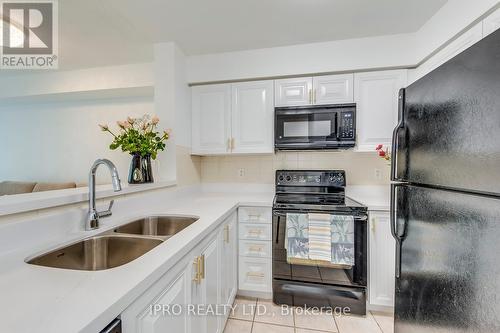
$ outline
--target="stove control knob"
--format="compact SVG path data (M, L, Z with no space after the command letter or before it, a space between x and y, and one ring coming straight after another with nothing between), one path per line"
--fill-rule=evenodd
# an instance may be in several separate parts
M287 175L286 177L286 181L289 182L291 181L291 176Z
M278 178L278 179L281 183L284 179L284 176L282 175L281 174Z

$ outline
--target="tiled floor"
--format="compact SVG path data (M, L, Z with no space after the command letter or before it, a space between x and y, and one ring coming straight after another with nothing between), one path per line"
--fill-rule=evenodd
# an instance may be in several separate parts
M274 305L271 301L242 298L235 299L235 311L230 315L225 328L224 333L324 333L328 332L345 333L393 333L393 320L391 315L385 313L369 312L365 317L352 315L346 316L338 316L326 313L318 314L305 314L301 311L294 312L290 309L289 313L282 313L281 307Z

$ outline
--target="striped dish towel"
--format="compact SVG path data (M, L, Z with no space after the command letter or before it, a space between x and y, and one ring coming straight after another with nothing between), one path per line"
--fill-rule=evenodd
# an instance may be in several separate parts
M309 222L309 226L308 230L309 236L309 259L316 260L331 261L331 215L327 214L319 214L311 213L308 214Z

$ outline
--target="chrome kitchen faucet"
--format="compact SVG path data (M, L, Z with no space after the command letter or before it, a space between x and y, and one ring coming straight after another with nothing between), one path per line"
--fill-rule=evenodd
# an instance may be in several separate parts
M99 159L94 162L91 168L89 175L89 209L85 227L86 230L93 230L99 228L99 219L102 217L107 217L113 215L111 210L115 200L111 200L111 201L107 210L99 212L96 210L95 193L95 175L98 167L102 164L106 165L110 171L112 179L112 185L115 192L121 191L121 183L117 169L115 165L110 160L106 159Z

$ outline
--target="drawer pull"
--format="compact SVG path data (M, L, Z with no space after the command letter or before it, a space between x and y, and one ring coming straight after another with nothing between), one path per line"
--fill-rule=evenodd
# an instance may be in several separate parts
M250 246L249 249L250 251L255 252L260 252L262 251L262 247L260 246Z
M247 276L249 277L260 278L264 278L264 273L256 272L247 272Z
M258 229L251 229L253 230L249 230L248 233L254 235L258 235L262 234L262 230Z
M261 214L248 214L250 220L260 220L261 216Z

